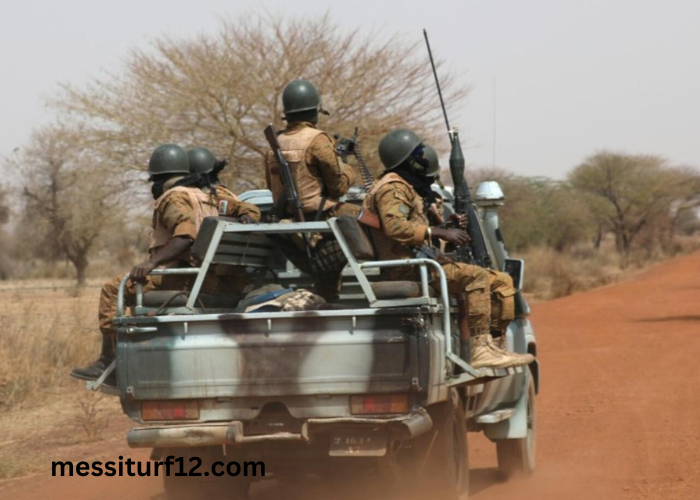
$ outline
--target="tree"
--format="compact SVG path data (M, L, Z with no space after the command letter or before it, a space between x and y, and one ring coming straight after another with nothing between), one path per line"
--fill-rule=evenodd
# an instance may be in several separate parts
M8 257L8 251L10 246L7 233L5 231L4 227L10 219L11 212L8 197L8 192L4 185L0 185L0 279L6 279L9 277L11 268Z
M100 168L96 159L78 148L80 132L60 126L48 126L33 133L27 146L12 161L14 170L18 173L22 187L23 209L21 213L20 227L27 229L32 239L39 243L39 251L50 260L65 256L76 269L77 284L84 285L90 254L98 238L118 215L123 188L110 172Z
M419 41L408 44L398 37L383 39L376 33L362 35L358 30L349 31L331 21L329 16L287 20L271 15L260 14L222 22L218 32L187 40L168 38L157 39L150 50L136 50L129 55L123 72L111 73L82 89L67 85L53 103L58 110L82 121L84 126L83 141L85 147L95 150L116 169L143 169L145 160L156 145L165 142L175 142L185 145L204 145L230 161L227 181L237 190L263 187L263 160L267 147L262 131L270 121L282 127L281 91L288 82L299 77L311 80L318 86L331 117L322 119L320 126L327 131L351 134L355 126L359 127L363 151L370 164L377 164L376 147L381 136L392 128L407 127L415 130L431 143L444 141L439 106L430 68ZM456 110L467 93L467 88L457 86L449 73L443 71L442 84L451 108Z
M501 225L509 248L515 250L524 250L532 246L546 246L561 251L581 241L590 239L594 230L591 223L586 205L582 202L582 197L567 184L542 177L521 177L500 169L480 169L470 173L470 185L476 190L480 182L490 180L498 181L505 195L505 205L499 210Z
M8 198L8 193L4 185L0 185L0 226L2 226L8 222L10 218L10 212L11 214Z
M633 245L643 230L649 233L668 231L672 218L672 205L697 194L698 174L690 170L669 168L665 160L657 156L641 155L627 155L609 152L600 152L588 158L570 173L569 178L572 185L587 195L586 201L597 224L613 232L618 252L627 257Z

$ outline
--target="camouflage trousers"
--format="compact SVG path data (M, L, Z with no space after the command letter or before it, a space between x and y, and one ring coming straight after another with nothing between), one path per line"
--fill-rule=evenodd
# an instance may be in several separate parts
M446 276L449 293L453 295L465 293L469 315L468 319L470 330L473 335L496 330L503 331L514 317L514 298L515 292L512 279L508 274L463 263L447 262L441 264ZM382 280L397 281L405 280L410 281L420 281L419 275L416 269L405 267L401 268L390 268L382 271ZM436 273L432 283L435 288L439 288Z
M115 331L114 330L113 321L116 316L117 308L118 289L123 276L119 276L111 279L104 283L101 290L98 308L98 316L99 326L102 334L114 338ZM136 283L131 280L128 280L125 287L125 306L133 306L136 294ZM144 292L160 289L162 282L161 276L147 276L146 280L143 286Z
M113 322L117 312L118 289L123 276L119 276L111 279L102 285L98 308L98 318L100 331L114 340L115 336ZM209 293L240 294L247 283L244 269L229 266L229 272L224 275L219 275L216 268L212 269L207 275L202 286L202 293ZM192 288L196 275L188 275L154 276L148 275L143 286L143 293L158 290L171 290L184 291ZM137 289L135 281L127 280L125 287L125 307L134 307Z
M494 330L502 331L514 317L514 291L512 278L507 274L467 264L450 262L441 265L445 273L450 294L456 294L465 293L467 298L469 327L472 335L476 335Z

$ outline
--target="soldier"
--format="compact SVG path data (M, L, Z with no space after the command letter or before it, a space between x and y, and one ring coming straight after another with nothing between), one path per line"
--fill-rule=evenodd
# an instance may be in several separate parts
M454 245L465 245L468 241L467 233L459 229L430 224L424 208L433 202L434 196L431 186L433 179L426 176L429 168L429 161L424 155L424 146L421 139L410 130L400 129L386 134L379 144L379 154L385 170L364 201L364 209L379 219L380 229L372 229L379 260L401 260L415 257L413 248L422 246L435 237ZM501 307L508 315L512 309L512 281L505 274L501 277L510 288L496 282L494 273L481 267L445 260L441 264L448 281L448 287L451 294L466 293L469 311L471 365L477 368L503 368L528 364L535 359L529 354L516 354L497 347L493 342L490 332L491 312L491 296L495 286L506 293L496 293L497 298L504 303ZM404 267L390 269L386 280L416 279L416 270ZM455 215L450 219L459 226L466 227L466 217Z
M193 147L187 151L191 173L204 175L215 189L218 200L219 208L219 214L230 217L238 218L244 223L254 223L259 222L261 213L258 207L250 203L243 202L221 182L218 175L227 164L225 160L217 161L214 155L209 149L202 147Z
M191 175L187 153L175 144L164 144L155 149L149 161L148 170L152 184L152 193L155 200L153 218L153 230L149 247L150 259L134 267L126 287L127 300L132 303L136 292L136 282L144 283L144 292L158 289L183 290L189 286L193 278L186 276L150 276L150 272L157 267L174 268L190 266L190 248L205 217L218 215L217 199L207 190L202 189L206 184L198 174ZM114 359L116 338L113 322L116 312L118 289L122 277L116 277L102 285L98 314L99 324L102 335L102 349L99 359L87 367L72 369L71 376L83 380L97 380ZM203 285L204 292L213 289L218 281L215 275L207 276ZM111 376L109 382L115 383Z
M491 335L499 347L505 347L505 339L504 332L510 322L514 317L514 299L515 291L513 287L512 278L506 273L487 269L491 279ZM430 145L424 145L424 155L428 162L428 168L425 175L443 188L445 187L438 181L441 169L436 151ZM430 225L441 225L445 224L444 201L441 195L436 194L435 203L428 208L427 213ZM466 229L467 220L466 216L459 216L455 218L453 214L452 219L457 221L457 226Z
M340 215L357 215L359 210L353 205L340 203L339 198L347 193L355 178L355 172L339 157L330 136L316 127L320 113L329 114L323 109L319 92L311 82L299 78L289 83L283 91L282 97L286 127L278 136L280 148L290 167L307 221L321 220ZM317 293L330 301L336 299L340 286L340 271L344 264L338 260L342 253L330 250L334 242L326 234L323 239L316 238L314 242L315 261L323 261L323 254L337 254L333 265L341 269L333 269L321 277L315 270L311 271L317 279L314 288ZM271 149L266 155L266 180L276 207L281 198L286 196L279 169ZM307 273L309 268L305 251L283 244L284 253L299 267ZM288 217L293 217L292 207L285 207Z

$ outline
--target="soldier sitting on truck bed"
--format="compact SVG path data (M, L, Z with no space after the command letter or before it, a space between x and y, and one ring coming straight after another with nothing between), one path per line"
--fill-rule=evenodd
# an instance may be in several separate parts
M384 136L379 145L379 156L386 169L365 199L363 209L378 218L380 227L371 229L379 260L402 260L415 257L414 248L423 246L435 237L455 245L465 245L468 240L467 233L460 229L450 229L429 223L425 208L433 202L433 193L430 187L434 179L426 176L429 166L421 139L410 130L400 129L391 132ZM518 354L507 351L494 345L490 332L491 312L491 297L493 293L501 302L512 301L512 280L507 276L476 266L441 258L441 264L448 281L448 287L451 294L466 293L469 316L471 365L476 368L505 368L529 364L535 359L529 354ZM396 280L417 280L416 270L404 267L386 269L383 279ZM453 220L464 228L465 219L456 215ZM501 310L512 308L508 305Z
M241 202L239 198L222 183L219 177L219 174L227 164L226 160L218 161L212 151L204 147L198 146L190 148L187 152L190 168L190 173L204 175L215 189L219 207L219 214L229 217L240 218L244 218L246 223L259 221L261 213L259 208L255 205L250 203Z
M216 191L219 215L229 217L238 218L246 223L259 222L261 214L260 210L255 204L243 202L220 181L219 174L228 164L227 160L218 161L212 151L205 147L197 146L190 148L187 152L191 174L202 174ZM249 282L244 266L212 265L210 272L218 276L221 284L226 283L226 293L235 294L240 294Z
M507 273L487 269L492 280L491 287L491 334L497 346L505 348L505 331L508 325L515 317L514 291L512 279ZM439 178L441 169L437 152L429 145L424 145L424 155L428 162L428 167L424 176L432 180L432 184L440 185ZM445 224L444 201L441 196L436 194L436 199L434 205L428 205L426 212L430 226L441 226ZM458 225L462 228L466 227L466 216L460 216ZM439 240L435 243L439 245Z
M278 139L282 153L289 165L302 206L306 221L322 220L342 215L357 215L357 206L339 202L339 198L347 193L355 178L355 173L339 156L329 135L316 128L320 113L328 114L322 107L321 97L316 87L309 81L298 79L289 83L283 91L282 100L287 127L279 134ZM343 255L339 248L330 250L328 260L332 262L334 254L339 263L331 262L332 270L324 275L309 270L308 258L305 250L291 245L285 245L282 240L284 254L299 268L315 276L314 291L329 301L337 298L341 283L341 271L345 264ZM266 157L266 180L276 206L286 194L282 179L273 152L269 150ZM333 241L328 235L314 238L314 260L322 260L325 256L322 247ZM285 207L286 215L292 218L294 214L291 207Z
M211 191L209 180L201 174L191 174L187 153L174 143L158 146L151 156L148 167L149 179L152 183L152 194L155 199L150 246L150 259L132 268L126 287L126 303L132 302L136 292L136 282L144 282L144 292L158 289L175 290L185 290L192 286L193 277L184 275L150 276L149 272L158 267L175 268L191 266L189 250L205 217L219 215L218 199L215 191ZM121 277L116 277L102 285L98 313L99 323L102 336L102 349L99 359L84 368L74 368L70 374L75 378L86 380L97 380L114 359L116 336L112 322L116 314L117 297ZM206 277L202 290L206 293L226 292L228 288L239 286L230 280L221 280L212 272ZM238 212L242 223L255 222L258 216L256 210L251 207L230 207L231 214ZM234 206L244 202L233 201Z

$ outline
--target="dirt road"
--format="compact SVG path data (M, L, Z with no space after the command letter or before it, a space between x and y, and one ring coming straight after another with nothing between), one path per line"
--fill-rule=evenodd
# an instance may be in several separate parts
M533 478L504 484L496 481L494 447L480 436L470 436L472 468L472 498L476 500L532 499L543 500L597 500L642 499L694 500L700 497L700 308L700 253L661 265L630 282L534 306L533 318L538 336L543 378L539 402L538 470ZM63 478L41 477L0 484L0 498L18 500L52 499L57 500L148 500L160 497L161 486L158 478ZM260 499L287 499L290 491L273 485L253 492ZM130 453L134 459L146 459L147 453ZM117 449L114 456L128 450Z

